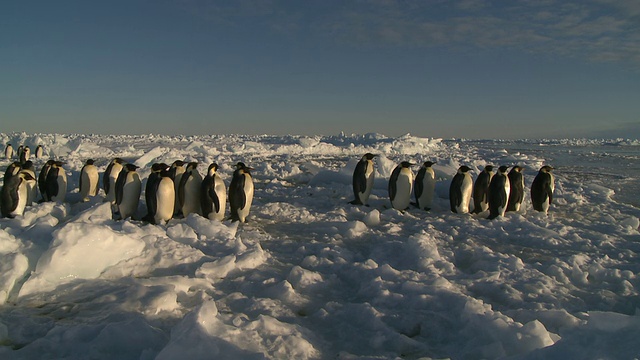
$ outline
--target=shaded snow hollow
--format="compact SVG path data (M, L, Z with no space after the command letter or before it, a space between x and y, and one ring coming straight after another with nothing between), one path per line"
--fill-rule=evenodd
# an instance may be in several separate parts
M533 211L527 197L523 210L489 222L484 216L452 214L448 209L448 184L460 164L472 167L474 178L485 165L524 165L527 190L545 159L513 150L488 150L476 142L419 138L408 135L392 139L379 134L323 137L273 136L116 136L29 134L0 134L1 143L44 145L46 158L35 160L37 172L49 156L64 160L70 185L66 204L42 203L27 208L23 217L0 220L0 359L370 359L374 358L531 359L626 359L640 356L639 280L640 258L639 209L612 200L613 189L587 181L566 180L560 168L556 174L556 199L548 217ZM134 220L114 221L102 191L88 203L79 203L78 174L86 159L93 158L101 173L115 155L139 166L144 185L153 162L198 161L201 175L214 160L221 166L219 172L228 186L235 162L242 161L254 168L255 198L248 224L211 221L195 214L157 226ZM419 163L432 159L438 180L433 208L429 213L413 208L403 213L389 208L387 180L395 165L404 160ZM352 206L351 174L358 159L366 152L376 153L376 180L369 207ZM136 218L146 214L143 193ZM562 146L581 146L581 142L562 141ZM2 158L0 165L2 172L10 162Z

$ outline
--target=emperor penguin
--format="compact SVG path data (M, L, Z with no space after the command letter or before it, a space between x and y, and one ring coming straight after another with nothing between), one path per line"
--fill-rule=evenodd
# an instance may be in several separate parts
M24 146L24 147L20 155L20 163L23 164L27 161L29 160L31 155L29 146Z
M49 201L60 202L64 202L66 197L67 189L67 179L65 170L63 167L64 163L60 161L54 161L46 175L46 179L45 190Z
M413 180L414 176L411 167L415 164L405 161L403 161L394 169L389 180L388 189L392 207L398 210L403 211L409 207L410 203L411 194L413 186Z
M111 203L114 208L111 210L118 211L115 207L116 199L115 194L116 196L115 185L118 177L123 168L125 162L123 159L116 157L111 160L105 171L103 175L103 188L106 196L105 200Z
M37 199L37 194L38 190L35 172L35 168L32 161L28 160L23 164L21 166L21 172L29 174L29 177L25 177L26 181L27 191L27 201L26 205L29 206L33 204Z
M47 176L52 166L56 162L50 158L43 166L39 174L37 183L42 197L41 201L44 202L51 201L47 192Z
M553 200L553 194L555 187L553 174L550 172L555 169L551 166L545 165L540 169L531 186L531 199L533 207L536 211L547 213Z
M436 162L426 161L421 167L416 176L414 189L417 206L421 209L427 210L427 211L431 209L436 184L435 173L432 167Z
M354 169L352 183L353 185L354 199L350 204L359 205L367 205L369 196L370 196L373 186L375 177L375 172L373 158L378 156L367 152L359 161Z
M478 176L474 184L473 191L474 208L473 213L478 214L483 212L488 209L488 195L489 187L491 180L493 176L493 165L486 165L483 170Z
M35 158L38 159L42 158L43 156L44 149L42 145L38 145L36 148L35 153Z
M510 182L507 174L508 166L500 166L497 173L492 178L489 189L489 214L488 219L494 219L500 216L504 216L509 199L510 191Z
M470 169L468 166L464 165L459 167L456 174L451 181L449 192L451 211L455 213L469 213L469 207L472 195L473 183L472 177L469 173Z
M524 177L522 173L524 169L523 167L517 165L512 168L508 174L508 177L510 185L510 190L506 212L513 211L518 212L520 209L522 203L524 199Z
M17 148L17 150L15 155L16 155L19 161L22 156L22 154L24 147L25 146L21 145Z
M223 220L225 212L227 196L226 187L222 178L217 174L218 166L215 162L209 165L207 174L202 182L201 189L201 207L203 215L204 216L212 220Z
M250 210L254 193L254 183L250 171L254 169L247 166L242 162L238 162L231 181L228 194L230 205L230 218L235 221L245 222Z
M14 151L12 145L9 143L8 142L5 148L5 158L7 159L11 159L13 156Z
M3 217L12 218L16 216L22 215L27 204L28 192L27 185L27 181L36 180L27 172L22 172L20 167L12 164L9 172L5 174L4 180L0 196L1 198L0 207L0 211Z
M97 196L98 192L98 188L99 176L97 168L94 164L94 159L88 159L85 163L81 170L80 178L79 183L79 188L81 196L82 201L85 202L90 201L89 196L93 197Z
M170 175L169 166L163 163L157 163L152 165L152 171L147 180L145 191L145 199L148 212L143 220L156 224L162 224L167 222L173 217L175 201L175 190L173 181Z
M185 171L185 162L181 160L176 160L171 164L170 171L170 176L174 183L174 190L176 195L175 197L174 212L174 216L180 215L181 211L181 205L179 201L179 197L178 195L181 178Z
M114 215L115 220L124 220L134 215L137 210L141 193L141 181L137 171L138 166L127 163L123 167L119 174L115 183L115 200L117 211Z
M184 172L181 177L178 192L179 201L181 208L181 214L185 217L191 213L201 214L201 206L200 202L201 192L202 177L197 169L198 163L195 162L188 163Z

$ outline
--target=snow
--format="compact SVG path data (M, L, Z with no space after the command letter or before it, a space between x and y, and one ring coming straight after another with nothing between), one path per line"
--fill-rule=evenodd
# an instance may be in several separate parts
M620 189L640 180L638 173L612 174L604 181L595 167L603 161L639 164L638 140L471 140L418 138L409 134L393 139L380 134L324 136L275 136L219 135L196 136L49 134L0 134L0 142L45 147L45 158L34 160L37 173L50 155L65 162L70 189L65 204L41 203L27 207L23 216L0 220L0 359L184 359L396 359L500 359L637 358L640 354L640 279L640 209L619 195ZM214 160L227 185L238 160L254 168L255 197L247 223L211 220L195 214L156 226L139 220L146 212L143 193L135 218L116 222L102 191L88 202L81 202L78 186L80 171L86 159L93 158L101 174L115 156L137 165L144 185L153 162L198 161L202 172ZM583 169L557 167L554 201L548 216L533 211L527 193L522 210L491 221L483 214L454 214L449 211L448 186L459 165L471 166L474 179L486 164L523 165L527 191L539 167L547 163L554 150L568 158L580 153ZM413 208L403 212L391 208L386 184L393 168L403 160L418 164L434 160L437 182L433 208L428 212ZM352 206L351 174L358 160L366 152L374 153L377 174L369 206ZM0 159L2 172L11 160Z

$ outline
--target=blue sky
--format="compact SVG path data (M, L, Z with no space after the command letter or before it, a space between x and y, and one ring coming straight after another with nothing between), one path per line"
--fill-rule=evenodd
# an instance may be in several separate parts
M419 136L452 138L640 137L640 0L585 0L581 1L531 0L494 1L386 0L337 1L265 0L215 1L211 0L11 1L0 3L0 132L143 134L287 134L320 135L378 132L392 137L408 133Z

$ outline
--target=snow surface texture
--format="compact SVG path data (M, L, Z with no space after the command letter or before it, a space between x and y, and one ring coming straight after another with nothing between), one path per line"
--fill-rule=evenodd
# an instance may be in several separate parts
M453 214L448 210L448 183L460 165L471 166L474 179L485 165L523 165L527 191L544 158L506 150L487 150L481 143L411 137L390 138L377 134L326 137L222 136L180 137L155 136L31 135L0 133L0 142L45 147L45 158L35 160L37 173L49 156L65 161L70 186L66 204L42 203L27 207L24 216L0 221L0 359L406 359L429 358L476 359L629 359L640 356L639 276L640 258L639 209L612 199L613 190L577 176L570 182L558 168L554 203L548 216L533 211L527 195L522 210L491 221L485 215ZM79 172L87 158L93 158L101 173L115 155L137 165L144 185L153 162L198 161L202 172L214 160L228 187L235 163L241 161L254 168L255 198L247 224L213 221L194 214L157 226L134 220L114 221L102 189L98 196L83 204L78 193ZM419 164L427 160L438 161L434 167L438 181L432 211L411 208L404 213L390 208L386 184L393 168L403 160ZM376 153L376 180L369 207L352 205L351 173L365 152ZM137 219L147 212L142 193ZM561 141L562 146L581 146L583 141ZM1 159L0 168L3 172L10 160Z

